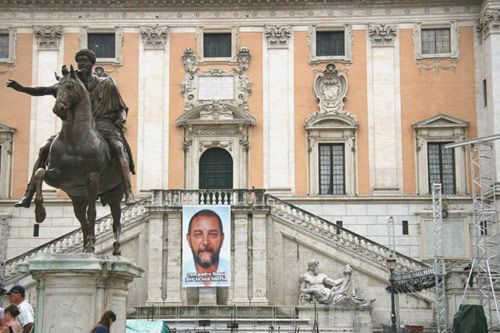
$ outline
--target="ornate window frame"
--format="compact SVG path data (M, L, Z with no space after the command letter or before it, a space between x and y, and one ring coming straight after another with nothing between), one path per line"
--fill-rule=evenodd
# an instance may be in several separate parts
M86 26L80 28L80 48L88 48L88 33L115 33L115 58L97 58L96 61L98 63L104 63L123 64L123 41L124 37L123 28L118 26L106 28L94 28Z
M352 63L352 49L353 45L352 26L351 24L340 24L338 25L325 25L315 26L317 25L310 26L309 31L308 40L309 38L309 63L328 62L334 61L337 62L341 62ZM343 56L316 56L316 31L344 31L344 51L345 51Z
M459 55L459 39L460 35L457 22L455 21L446 22L426 23L419 22L415 24L413 35L415 52L415 56L416 60L442 58L458 59ZM450 28L450 53L422 54L422 29L439 29L442 28Z
M240 49L240 44L239 27L198 27L196 33L196 42L198 58L198 64L209 63L218 63L216 62L228 63L226 62L236 63L238 50ZM204 33L231 33L231 57L214 57L204 58Z
M469 123L463 120L440 113L440 114L413 124L415 133L416 147L416 163L417 195L429 195L430 191L428 183L428 143L437 142L457 142L464 141L466 137L466 133ZM456 195L467 195L467 164L465 147L455 149L455 171Z
M0 151L1 155L0 162L0 178L5 181L1 182L0 191L0 198L6 198L10 197L11 186L12 164L13 135L15 129L5 125L0 124Z
M309 169L308 176L308 191L309 195L334 196L340 196L337 194L320 194L319 180L319 144L331 144L340 143L344 144L344 171L345 195L350 196L357 194L356 169L356 135L358 123L355 117L347 113L333 113L321 114L315 113L310 116L306 121L305 127L307 132L308 146L308 165Z
M0 63L14 64L16 59L16 55L15 51L16 47L16 29L12 27L10 28L1 28L0 26L0 33L3 34L8 34L9 36L9 53L7 58L0 58Z
M248 98L251 92L252 84L247 74L251 59L250 51L246 48L240 48L236 56L236 65L229 70L213 68L202 70L198 67L197 54L190 49L186 49L182 58L186 74L181 84L181 93L184 97L184 112L176 121L176 126L184 128L184 141L183 145L185 162L184 184L186 189L195 189L199 187L199 163L201 155L207 150L215 147L225 149L231 156L233 160L233 188L247 188L249 179L248 165L249 161L249 127L256 125L256 119L248 112ZM233 99L214 98L210 100L206 99L200 99L200 90L205 88L200 86L200 78L212 78L216 79L233 76L233 84L230 88L233 93Z

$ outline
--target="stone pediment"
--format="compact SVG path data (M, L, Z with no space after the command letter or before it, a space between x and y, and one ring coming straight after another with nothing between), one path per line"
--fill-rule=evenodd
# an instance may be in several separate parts
M305 123L305 128L309 130L312 129L356 129L358 125L358 122L355 116L348 112L332 113L327 113L315 112L308 117Z
M416 129L420 129L429 128L429 129L436 128L466 128L470 125L468 122L445 114L441 113L430 118L422 120L411 125Z
M13 133L16 129L0 123L0 133Z
M198 105L190 110L183 113L176 121L176 126L182 126L192 124L239 124L256 125L256 119L247 112L238 107L217 100L213 100L205 104Z

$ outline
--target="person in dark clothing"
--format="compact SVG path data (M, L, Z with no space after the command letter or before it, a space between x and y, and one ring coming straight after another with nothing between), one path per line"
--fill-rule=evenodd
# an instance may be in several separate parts
M111 325L116 321L116 315L113 311L109 310L105 312L104 313L99 321L96 325L90 332L91 333L109 333Z

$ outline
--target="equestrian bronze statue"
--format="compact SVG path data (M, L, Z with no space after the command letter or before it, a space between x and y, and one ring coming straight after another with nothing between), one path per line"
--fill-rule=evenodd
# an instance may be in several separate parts
M63 77L52 87L25 87L14 81L10 81L7 85L12 88L35 96L53 95L57 98L53 111L62 121L62 128L59 134L50 138L46 145L40 149L39 157L35 164L32 176L25 195L15 206L29 207L35 190L35 213L37 222L41 222L47 217L43 206L42 185L43 181L50 185L63 190L68 194L72 201L75 214L80 223L83 234L85 252L95 252L95 238L96 202L99 198L104 205L109 204L113 220L113 230L115 238L113 255L120 255L120 233L121 201L125 194L127 203L133 202L129 172L134 172L134 167L129 147L123 135L123 130L127 109L112 79L94 76L91 69L95 63L95 56L91 50L81 50L76 55L79 71L75 71L71 65L71 72L63 67Z

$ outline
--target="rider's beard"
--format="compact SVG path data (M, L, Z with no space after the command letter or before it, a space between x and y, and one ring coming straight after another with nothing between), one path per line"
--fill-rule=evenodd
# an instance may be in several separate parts
M218 263L219 259L220 248L216 250L210 247L207 247L199 249L196 252L192 249L193 256L195 260L196 264L206 269L212 266L213 265Z

